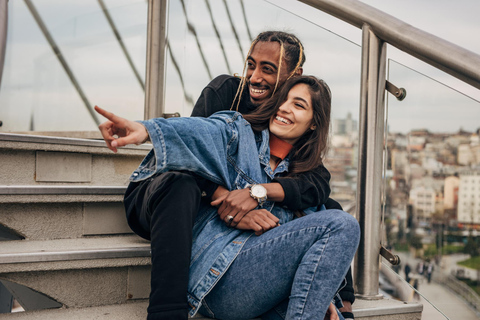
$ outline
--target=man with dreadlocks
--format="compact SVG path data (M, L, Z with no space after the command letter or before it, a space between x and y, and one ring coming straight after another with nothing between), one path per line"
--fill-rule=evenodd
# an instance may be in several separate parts
M251 45L246 59L242 77L223 75L216 78L204 89L193 110L192 116L208 117L216 112L229 109L234 110L246 115L251 112L267 99L272 96L287 79L303 74L303 65L306 59L302 43L295 35L279 31L267 31L259 34ZM281 202L290 209L302 209L323 204L329 209L343 209L334 199L328 198L330 191L329 186L330 174L323 165L319 165L315 171L301 175L296 179L281 177L276 178L267 190L268 198ZM253 199L245 190L237 190L229 192L220 186L213 195L213 205L220 205L219 214L223 220L226 216L234 216L231 226L235 226L248 211L255 207L258 203L253 202L250 206L246 205ZM340 310L346 319L353 318L352 305L355 299L351 272L349 268L345 285L339 293L344 306ZM243 210L238 209L239 205L244 205Z
M338 203L328 198L330 193L329 183L330 174L321 163L315 170L299 174L295 177L279 177L263 187L264 199L255 194L249 188L230 191L188 172L166 172L139 182L131 182L126 192L124 202L128 222L133 231L142 237L151 241L152 263L150 302L148 309L148 319L187 319L187 291L192 241L192 229L201 201L209 201L217 207L221 219L227 222L229 226L235 227L247 213L256 208L266 197L292 210L300 210L325 204L329 208L341 209ZM303 45L294 35L277 31L269 31L259 34L250 47L243 72L243 77L235 77L223 75L216 78L204 89L193 110L192 116L207 117L218 111L232 109L244 114L248 114L273 95L287 79L302 74L305 60ZM145 142L136 140L136 133L107 121L99 127L108 146L115 153L117 147ZM347 283L339 293L346 307L340 311L347 311L346 318L353 318L350 305L354 300L350 269L347 278ZM118 139L113 138L114 134L120 135Z

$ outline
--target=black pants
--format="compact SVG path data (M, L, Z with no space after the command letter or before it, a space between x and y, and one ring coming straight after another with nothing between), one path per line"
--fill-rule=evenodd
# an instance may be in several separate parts
M189 174L180 172L168 172L138 183L131 182L125 194L124 202L128 222L133 231L143 238L151 241L151 256L152 262L150 299L147 320L174 320L187 319L188 308L187 295L188 277L192 243L192 230L195 217L198 211L201 198L201 192L195 177Z

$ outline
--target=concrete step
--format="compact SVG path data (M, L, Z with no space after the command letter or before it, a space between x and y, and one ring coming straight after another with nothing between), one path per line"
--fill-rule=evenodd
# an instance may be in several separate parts
M1 315L2 319L23 320L75 320L125 320L146 319L147 314L146 310L148 305L147 301L132 301L132 302L124 304L84 308L67 308L43 310L5 314Z
M126 303L131 300L148 298L150 277L150 243L136 236L119 236L117 237L97 237L78 239L70 239L35 241L23 240L3 242L7 245L0 246L0 279L24 286L41 293L67 307L86 307Z
M108 149L103 141L83 139L66 138L0 133L0 176L0 180L3 185L34 185L38 184L57 185L76 183L91 185L125 185L131 173L138 165L151 148L149 144L138 146L130 146L120 149L116 155Z
M125 214L122 202L126 186L88 186L80 185L58 186L49 186L36 185L32 186L0 186L0 223L21 238L31 240L80 238L84 236L99 235L126 234L132 233L126 222Z
M119 305L110 305L97 307L83 308L65 308L28 312L24 312L2 315L5 319L24 320L42 320L46 319L53 320L62 320L66 319L73 320L93 320L97 319L106 320L136 320L145 319L147 314L146 310L148 305L147 301L133 301L128 303ZM422 307L420 304L406 303L394 300L384 299L372 301L360 300L354 304L355 319L374 320L420 320ZM208 320L198 314L192 319L199 320Z

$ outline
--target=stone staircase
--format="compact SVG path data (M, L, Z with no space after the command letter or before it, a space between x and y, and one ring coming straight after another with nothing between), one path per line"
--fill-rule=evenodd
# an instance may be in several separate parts
M0 133L0 241L0 277L0 281L26 311L0 315L2 319L103 319L128 320L145 319L150 279L150 247L148 242L132 234L126 222L123 207L121 203L129 176L150 149L149 145L123 148L116 155L107 149L102 141ZM371 301L357 299L354 307L356 319L420 319L422 306L386 299Z
M73 310L112 305L113 310L116 305L124 307L139 303L143 306L149 293L150 251L149 243L133 234L126 223L122 201L129 176L150 149L150 146L127 147L114 154L106 148L103 141L10 134L0 134L0 236L4 241L0 242L0 279L2 283L27 312L7 315L13 317L36 318L34 310L48 308L61 308L50 311ZM141 318L146 314L144 307Z

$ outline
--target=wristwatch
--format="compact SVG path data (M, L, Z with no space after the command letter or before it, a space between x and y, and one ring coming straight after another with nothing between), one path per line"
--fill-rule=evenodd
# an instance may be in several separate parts
M259 205L262 206L267 199L267 191L265 187L261 185L255 184L247 186L250 188L250 195L253 199L257 200Z

